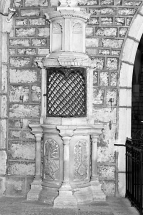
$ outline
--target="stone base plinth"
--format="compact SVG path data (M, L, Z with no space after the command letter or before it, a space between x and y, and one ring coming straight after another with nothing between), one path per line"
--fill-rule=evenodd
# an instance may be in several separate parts
M75 198L72 193L72 191L59 191L59 195L54 201L54 208L74 208L72 207L76 208L77 206L77 202Z
M27 200L32 201L37 201L39 199L39 195L42 189L41 183L42 183L41 179L37 180L34 180L31 185L31 189L28 193L27 196Z
M78 188L74 190L74 196L76 197L77 203L78 204L86 204L87 202L87 204L92 202L93 200L92 191L90 186L86 187L80 188Z
M58 195L58 188L44 187L43 185L43 188L39 196L39 201L43 203L45 203L49 205L53 205L54 204L54 200Z
M106 196L102 190L101 187L101 185L98 180L94 180L96 181L91 181L91 183L90 181L91 187L93 198L94 203L96 201L100 202L98 201L106 201Z

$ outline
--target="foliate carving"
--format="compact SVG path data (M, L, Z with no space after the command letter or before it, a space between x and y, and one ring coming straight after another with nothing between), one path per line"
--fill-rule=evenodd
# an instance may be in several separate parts
M87 142L85 140L82 140L78 141L74 148L74 180L83 180L87 178L88 172L88 159Z
M56 34L61 34L62 32L62 26L58 23L54 23L53 26L53 33Z
M74 23L73 28L73 33L76 33L81 34L82 32L82 25L79 23Z
M59 178L60 162L60 150L59 146L55 140L48 138L50 139L46 140L45 144L45 148L44 163L44 169L45 177L51 180L57 180L55 179Z

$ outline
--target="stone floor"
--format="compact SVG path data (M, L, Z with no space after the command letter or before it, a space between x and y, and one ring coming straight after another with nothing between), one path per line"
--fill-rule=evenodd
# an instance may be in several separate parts
M76 209L54 209L51 207L44 204L42 204L38 202L27 202L26 199L22 198L17 198L3 197L1 198L0 199L0 215L139 215L139 214L135 208L131 207L130 203L127 199L123 198L108 197L106 202L104 203L96 203L88 205L84 205L80 206Z

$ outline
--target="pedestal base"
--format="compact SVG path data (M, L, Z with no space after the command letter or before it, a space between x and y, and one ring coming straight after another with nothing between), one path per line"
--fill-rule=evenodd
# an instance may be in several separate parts
M37 180L39 179L34 179L34 180L31 185L31 190L28 192L27 196L27 200L32 201L37 201L39 199L39 195L42 189L41 183L42 183L41 179Z
M102 190L101 188L101 184L99 182L97 178L95 181L91 181L91 183L90 181L91 187L93 198L93 200L94 202L99 201L97 202L101 201L99 202L103 201L106 201L106 196Z
M44 187L43 188L39 196L39 201L43 203L45 203L49 205L53 205L54 204L54 200L58 195L58 188Z
M54 204L54 208L71 208L75 207L76 209L77 205L77 202L75 198L72 193L72 191L59 191L59 196L55 199Z
M92 191L90 186L86 187L80 188L78 188L73 191L75 191L74 194L75 198L76 197L78 205L79 204L87 204L92 202L93 200Z

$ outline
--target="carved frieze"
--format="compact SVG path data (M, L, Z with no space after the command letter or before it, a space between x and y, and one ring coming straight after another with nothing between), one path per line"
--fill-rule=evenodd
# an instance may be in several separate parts
M58 143L54 140L50 138L46 140L45 144L45 148L44 163L44 170L45 178L49 179L50 180L55 180L59 178L60 164L60 151Z
M87 141L85 140L79 140L76 144L74 148L74 180L85 180L87 178L88 174L88 156Z

